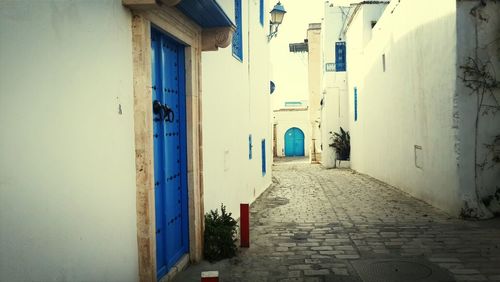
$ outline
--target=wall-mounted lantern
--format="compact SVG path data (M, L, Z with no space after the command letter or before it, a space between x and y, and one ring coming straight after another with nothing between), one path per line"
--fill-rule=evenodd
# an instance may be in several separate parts
M279 2L275 5L270 13L271 14L270 27L268 38L269 42L272 38L277 36L278 28L281 23L282 23L284 16L286 12L283 5L278 1Z

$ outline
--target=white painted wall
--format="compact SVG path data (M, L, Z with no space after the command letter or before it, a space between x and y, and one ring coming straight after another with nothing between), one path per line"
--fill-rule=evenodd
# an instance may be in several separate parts
M348 130L348 116L347 77L346 72L326 72L326 63L335 63L335 44L339 41L345 41L343 30L347 22L347 15L349 11L349 7L336 6L328 1L325 1L322 39L322 63L323 69L322 90L321 125L321 135L322 153L321 162L324 167L329 168L334 167L336 158L335 150L328 145L332 142L330 132L339 132L341 126L344 130Z
M380 10L374 5L363 5L347 31L348 72L351 143L351 166L357 171L368 174L388 183L453 214L459 214L461 204L456 157L454 149L453 99L455 91L457 42L456 37L456 0L439 1L423 0L394 2L387 8L371 34L370 20L377 17ZM358 87L358 120L354 122L353 87ZM386 56L386 70L382 71L382 54ZM415 150L416 145L421 146L422 150Z
M304 150L305 156L309 156L310 139L311 133L311 128L309 120L309 114L307 108L301 110L297 109L290 110L288 109L277 110L273 111L274 117L274 123L276 124L277 146L277 153L278 157L285 157L284 143L285 135L286 131L291 128L296 127L302 130L304 134Z
M341 119L345 116L343 112L347 112L347 103L346 90L335 87L329 87L324 90L322 98L323 104L321 108L321 145L322 149L321 164L327 168L333 168L335 165L336 157L335 150L328 145L332 142L332 132L340 132L340 125L344 130L348 130L347 126L341 124Z
M138 280L134 136L133 115L131 26L131 14L117 1L9 1L0 3L0 267L0 281L134 281Z
M310 23L307 31L308 47L308 78L309 100L309 113L310 131L311 133L309 143L310 141L309 152L311 161L319 161L321 158L321 134L320 130L321 114L321 108L320 103L322 92L322 66L321 23Z
M467 201L470 207L474 207L476 197L483 199L493 195L500 186L500 165L493 162L491 151L483 144L492 144L495 136L500 134L500 114L492 114L492 109L487 106L482 106L478 121L477 160L474 162L475 144L477 95L471 95L471 89L466 87L461 79L457 79L454 112L455 143L460 179L460 191L462 195L462 200ZM500 23L500 4L489 0L485 7L480 7L477 14L488 21L476 20L470 12L479 2L473 2L457 1L457 76L463 76L463 70L459 67L467 64L467 59L476 57L476 44L475 31L477 22L477 48L477 57L479 62L488 63L488 71L496 75L496 80L500 81L500 43L498 39ZM500 214L500 201L494 199L488 206L489 211ZM498 105L488 93L484 98L483 105ZM484 169L477 168L478 179L476 184L474 173L474 163L481 164L486 160ZM492 94L500 101L500 89L497 88ZM477 185L478 195L471 188ZM496 150L500 153L500 144L497 144ZM488 211L483 210L484 215L489 215Z
M202 79L203 95L202 99L203 117L203 125L204 191L205 213L212 209L220 208L220 204L224 203L235 217L239 217L239 203L250 203L271 184L272 150L272 135L269 84L269 55L267 37L269 17L265 9L264 27L259 24L259 1L255 0L243 1L243 62L232 56L232 47L230 46L217 52L204 52L202 56ZM266 139L267 174L263 175L261 169L261 139ZM219 2L229 16L234 16L234 1L229 0ZM249 161L249 148L248 139L250 133L253 140L252 157ZM221 75L221 65L224 69L224 75ZM265 0L265 7L269 5Z

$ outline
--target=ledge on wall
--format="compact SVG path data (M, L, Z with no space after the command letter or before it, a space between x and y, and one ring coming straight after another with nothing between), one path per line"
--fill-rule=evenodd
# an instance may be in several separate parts
M174 7L197 24L202 28L202 51L215 51L219 48L225 48L230 45L235 28L234 24L215 0L122 0L122 4L132 10L145 10L156 9L162 6Z
M178 4L181 0L122 0L122 5L123 5L133 10L145 10L154 8L158 5L164 5L172 7Z

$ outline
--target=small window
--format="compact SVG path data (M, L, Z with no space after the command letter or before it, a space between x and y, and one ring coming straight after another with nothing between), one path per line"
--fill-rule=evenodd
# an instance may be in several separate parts
M262 159L262 174L263 176L266 175L266 144L265 139L262 139L261 143Z
M249 160L253 159L252 158L252 146L253 148L252 141L252 135L250 134L248 138L249 154Z
M385 54L382 54L382 62L383 72L387 71L386 70L386 63Z
M264 0L260 0L260 4L259 9L260 7L259 20L262 27L264 24Z
M357 98L358 94L357 91L357 87L354 87L354 121L357 121L358 117L358 105Z
M235 0L235 19L236 29L233 35L232 42L232 52L234 57L241 61L243 60L242 39L242 9L241 0Z

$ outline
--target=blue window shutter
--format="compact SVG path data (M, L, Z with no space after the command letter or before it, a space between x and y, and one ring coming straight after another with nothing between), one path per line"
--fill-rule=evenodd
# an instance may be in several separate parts
M358 105L357 98L358 94L357 91L357 87L354 87L354 121L357 121L358 115Z
M262 159L262 175L265 175L266 173L266 144L265 139L262 139L261 145Z
M235 57L241 61L243 60L242 37L242 9L241 0L235 0L235 19L236 29L233 35L232 44L232 52L234 57Z
M252 135L250 134L248 139L249 151L249 159L252 159Z
M265 25L264 24L264 0L260 0L260 16L259 18L261 26Z

